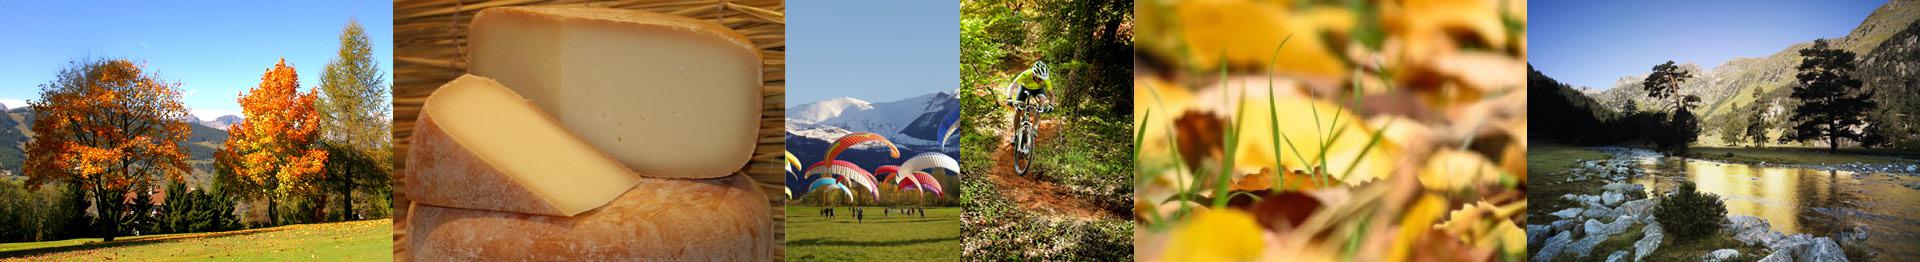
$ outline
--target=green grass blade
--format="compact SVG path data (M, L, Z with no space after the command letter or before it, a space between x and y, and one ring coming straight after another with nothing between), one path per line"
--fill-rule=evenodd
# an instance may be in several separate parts
M1275 75L1272 70L1267 70L1268 80L1268 95L1271 136L1274 152L1274 165L1273 169L1276 177L1274 190L1281 190L1285 189L1284 169L1282 165L1284 156L1283 151L1279 150L1281 147L1280 130L1278 126L1279 121L1276 103L1274 84ZM1289 33L1275 49L1270 60L1270 67L1277 67L1277 60L1282 49L1292 36Z
M1382 140L1384 132L1394 124L1394 120L1390 119L1384 124L1382 128L1373 132L1369 141L1358 156L1351 162L1346 170L1341 176L1342 180L1346 179L1357 167L1361 160L1374 150L1376 145Z

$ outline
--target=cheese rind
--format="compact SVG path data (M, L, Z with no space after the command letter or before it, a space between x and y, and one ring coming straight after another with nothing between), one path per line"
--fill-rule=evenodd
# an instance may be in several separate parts
M513 261L595 261L618 260L705 261L756 261L770 259L774 241L768 200L745 174L736 174L714 179L670 179L648 178L606 206L571 217L544 216L421 205L412 206L408 227L406 257L452 261L492 260Z
M428 98L417 122L411 150L408 157L407 191L413 202L442 206L556 216L570 216L604 205L639 182L641 178L618 161L598 150L537 108L498 83L483 77L465 75L442 86Z
M709 178L727 175L741 168L750 159L758 130L762 99L761 60L751 42L732 30L707 21L641 11L585 7L505 7L483 10L472 20L470 39L472 54L469 73L492 78L522 94L597 146L644 176L664 178Z

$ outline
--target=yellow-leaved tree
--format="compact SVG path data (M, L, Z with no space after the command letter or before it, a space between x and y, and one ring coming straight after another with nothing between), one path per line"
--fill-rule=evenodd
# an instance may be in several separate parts
M229 136L223 149L216 156L216 163L224 174L222 182L234 187L240 194L265 198L268 202L268 224L278 225L277 200L289 194L316 191L317 180L328 156L325 150L318 146L320 116L315 109L317 90L300 93L297 72L282 59L263 75L259 85L241 94L238 100L244 115L243 120L229 128Z

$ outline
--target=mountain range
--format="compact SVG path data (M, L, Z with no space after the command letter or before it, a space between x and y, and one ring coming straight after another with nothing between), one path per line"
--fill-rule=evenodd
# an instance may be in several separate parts
M35 134L31 130L33 119L32 107L7 108L0 104L0 172L9 175L22 175L22 165L25 159L24 146L32 140ZM202 121L199 117L189 116L190 132L188 139L181 144L188 152L188 162L192 167L196 175L209 173L212 169L212 156L224 143L228 135L226 128L240 121L240 116L228 115L214 118L210 121Z
M1748 107L1756 100L1751 95L1757 88L1763 95L1763 101L1779 101L1788 94L1797 73L1795 67L1802 61L1798 51L1812 46L1814 39L1807 39L1764 57L1750 57L1733 59L1704 72L1698 64L1682 61L1681 67L1691 72L1695 78L1683 84L1680 92L1685 95L1696 95L1702 98L1701 108L1694 110L1703 117L1703 122L1713 122L1735 110L1735 106ZM1912 93L1918 91L1912 82L1916 75L1915 50L1916 24L1920 24L1920 0L1892 0L1876 9L1846 36L1827 39L1832 46L1857 54L1861 64L1862 80L1870 83L1892 83L1908 80L1904 89L1877 91L1883 94L1898 92ZM1639 74L1621 77L1611 88L1600 91L1589 88L1579 88L1601 104L1621 111L1630 100L1643 110L1661 104L1647 97L1641 85L1647 71ZM1787 105L1777 104L1768 104L1776 110Z
M881 165L896 165L915 155L925 152L938 152L957 157L959 152L957 141L950 140L945 146L940 145L937 135L942 117L960 110L957 98L952 91L941 91L894 101L875 103L851 97L826 99L789 108L786 120L786 148L805 164L811 164L822 159L835 139L856 132L869 132L882 135L895 144L901 154L901 159L892 159L886 152L886 148L871 142L849 148L836 159L850 161L870 170Z

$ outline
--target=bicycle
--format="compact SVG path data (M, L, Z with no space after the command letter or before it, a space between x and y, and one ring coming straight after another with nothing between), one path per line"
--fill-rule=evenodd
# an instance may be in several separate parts
M1038 127L1034 120L1039 113L1044 113L1052 111L1052 106L1041 101L1049 101L1047 94L1040 94L1025 101L1016 101L1011 104L1015 109L1015 119L1016 129L1010 140L1014 149L1014 169L1017 176L1026 176L1031 170L1032 161L1031 156L1034 141L1037 136Z

